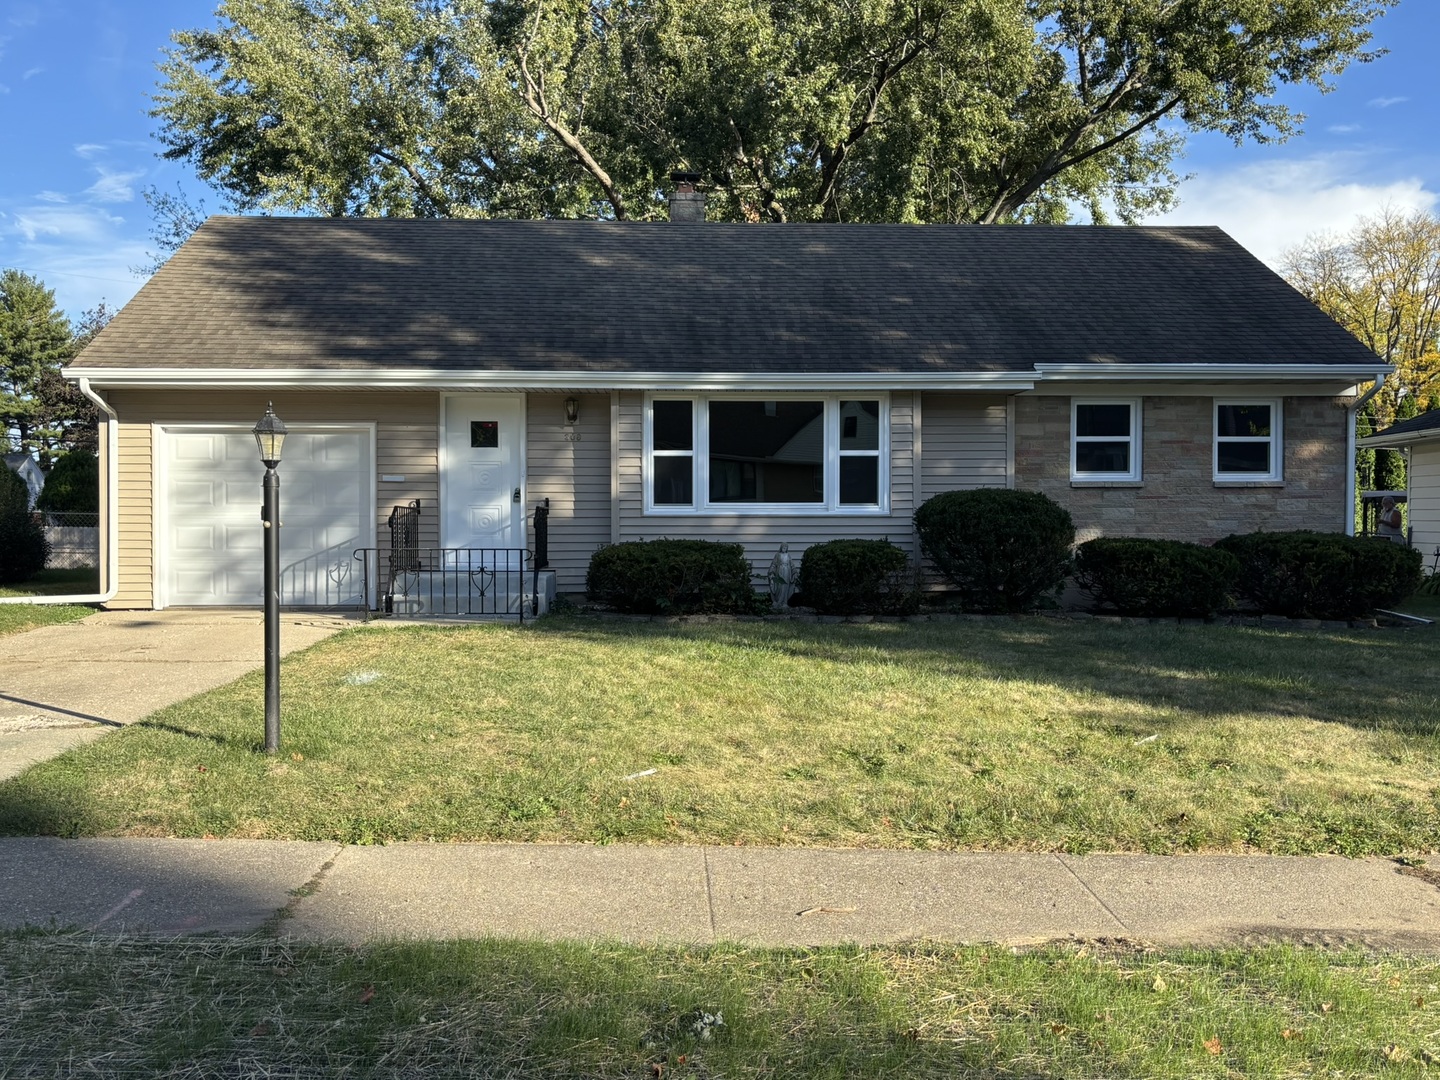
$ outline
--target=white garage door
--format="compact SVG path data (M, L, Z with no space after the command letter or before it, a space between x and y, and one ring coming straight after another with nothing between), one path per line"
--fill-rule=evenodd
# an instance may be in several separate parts
M163 587L162 604L251 606L263 603L263 536L260 516L263 470L251 432L166 430L163 529L159 561ZM354 549L375 544L369 508L373 462L369 429L292 431L286 439L279 468L281 516L281 603L305 606L359 605L362 594L361 565L352 558Z

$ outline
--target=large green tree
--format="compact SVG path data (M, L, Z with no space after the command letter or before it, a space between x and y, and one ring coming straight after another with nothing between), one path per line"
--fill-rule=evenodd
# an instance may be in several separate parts
M12 448L32 452L44 448L48 433L44 407L38 397L42 380L72 355L73 334L68 319L56 305L54 293L36 278L12 268L0 272L0 423L4 423Z
M665 175L677 166L699 172L712 195L710 214L730 220L1060 221L1078 204L1128 220L1172 203L1177 179L1171 167L1188 131L1216 131L1239 141L1282 139L1296 132L1299 118L1272 97L1281 84L1324 85L1352 61L1368 59L1369 24L1396 0L221 0L216 26L176 34L154 102L167 157L188 161L238 209L372 215L643 218L659 214Z
M44 467L66 450L95 451L98 418L94 405L60 375L60 370L114 315L103 302L83 313L75 327L56 304L54 293L37 278L12 268L0 272L0 419L6 451L19 450L35 454Z

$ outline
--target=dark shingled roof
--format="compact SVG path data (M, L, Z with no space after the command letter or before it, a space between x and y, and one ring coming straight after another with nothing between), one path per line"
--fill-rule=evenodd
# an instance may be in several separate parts
M1397 423L1379 432L1376 432L1374 437L1386 437L1420 433L1440 429L1440 409L1436 409Z
M987 226L661 224L604 222L216 217L208 220L75 361L80 368L402 368L648 372L913 372L1030 371L1036 363L1375 363L1373 355L1218 228Z

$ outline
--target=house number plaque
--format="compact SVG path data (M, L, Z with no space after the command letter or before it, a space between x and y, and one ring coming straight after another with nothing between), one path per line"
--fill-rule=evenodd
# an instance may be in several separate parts
M498 421L472 421L470 426L471 444L472 448L498 448Z

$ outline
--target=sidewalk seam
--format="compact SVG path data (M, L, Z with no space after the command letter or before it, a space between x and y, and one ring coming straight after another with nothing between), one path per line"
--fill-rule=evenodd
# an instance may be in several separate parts
M260 932L279 936L280 929L284 922L294 916L301 902L318 891L327 875L345 849L345 845L338 845L331 856L322 863L311 877L302 885L290 891L290 898L285 904L274 912L259 928Z
M710 860L709 861L708 847L702 847L702 855L704 863L706 894L712 942L717 939L717 927Z
M1126 934L1133 933L1131 929L1093 888L1068 864L1063 855L1055 854L1054 857L1067 871L1122 928Z

